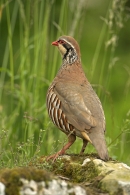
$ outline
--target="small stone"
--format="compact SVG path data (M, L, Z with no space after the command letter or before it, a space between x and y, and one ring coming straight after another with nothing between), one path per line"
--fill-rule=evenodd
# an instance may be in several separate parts
M23 185L20 191L20 195L37 195L38 188L37 187L37 183L34 181L33 180L29 181L22 178L20 180L22 181Z
M79 186L75 186L74 189L75 195L86 195L86 193L85 189L84 189Z
M129 195L130 193L130 182L118 181L120 182L118 182L121 187L122 188L125 195Z
M122 163L123 167L125 167L125 168L130 170L130 167L124 163Z
M4 184L0 182L0 195L5 195L5 185Z
M87 164L87 163L91 161L89 158L86 158L83 162L81 166L83 166Z

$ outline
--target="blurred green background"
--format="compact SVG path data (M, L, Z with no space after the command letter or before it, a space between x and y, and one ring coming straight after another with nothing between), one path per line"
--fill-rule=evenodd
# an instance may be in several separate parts
M46 92L61 64L61 57L57 49L51 46L51 42L56 40L60 36L64 34L73 36L79 43L81 50L81 55L83 67L86 74L94 89L100 98L103 106L106 118L106 137L109 153L112 158L122 161L130 165L130 75L130 2L123 0L70 0L49 0L1 0L0 5L0 167L6 166L25 165L33 159L41 155L49 155L59 150L67 142L67 137L53 125L48 116L46 108ZM78 153L82 147L82 142L78 137L76 141L67 153ZM95 152L94 148L89 145L85 152Z

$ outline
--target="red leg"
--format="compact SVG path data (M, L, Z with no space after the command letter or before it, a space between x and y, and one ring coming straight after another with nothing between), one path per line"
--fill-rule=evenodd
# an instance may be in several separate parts
M68 143L59 151L55 154L52 155L47 158L47 160L53 159L54 162L59 155L64 155L67 149L69 149L70 146L75 142L76 138L76 136L71 134L72 135L69 135L68 139Z
M82 148L80 152L80 154L83 154L88 143L88 141L83 139L83 144Z

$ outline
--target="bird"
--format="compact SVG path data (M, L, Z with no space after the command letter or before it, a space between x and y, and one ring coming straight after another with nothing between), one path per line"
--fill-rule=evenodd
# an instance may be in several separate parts
M64 145L62 149L55 154L49 156L48 159L56 160L58 156L65 154L66 150L70 148L70 147L75 141L77 137L81 138L83 142L82 148L81 149L80 154L84 154L85 149L88 143L91 143L95 148L101 160L108 161L109 157L105 139L105 133L106 125L104 112L100 101L97 95L88 80L82 67L81 60L80 48L78 43L73 37L64 35L60 37L55 41L51 44L57 47L61 55L62 59L62 64L59 69L57 74L51 84L47 92L46 98L46 102L48 113L52 121L60 130L66 134L68 138L68 142Z

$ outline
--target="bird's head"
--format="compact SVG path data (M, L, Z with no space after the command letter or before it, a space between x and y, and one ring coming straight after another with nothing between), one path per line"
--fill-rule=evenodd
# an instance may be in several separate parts
M81 61L80 60L80 49L78 44L74 38L69 36L62 36L56 41L52 42L52 45L57 46L62 56L62 58L64 62L64 64L71 64L75 62L77 60Z

